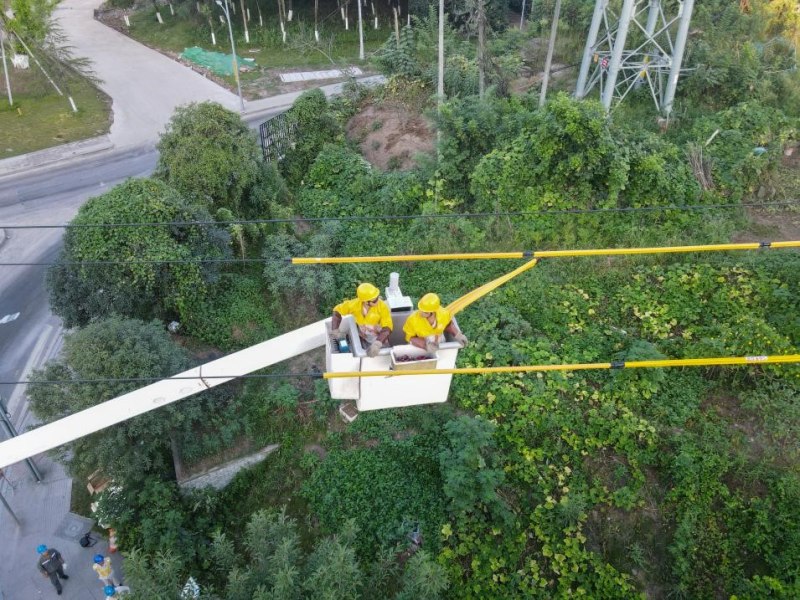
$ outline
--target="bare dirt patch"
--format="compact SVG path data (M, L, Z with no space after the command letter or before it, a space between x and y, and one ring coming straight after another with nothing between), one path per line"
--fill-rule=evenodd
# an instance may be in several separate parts
M747 214L751 224L748 229L734 234L732 241L737 242L757 242L765 239L774 240L795 240L800 239L800 211L794 210L772 210L765 208L748 208Z
M417 155L432 153L434 149L434 129L425 117L400 104L392 103L385 104L368 106L350 120L346 128L348 139L359 144L363 156L373 165L383 170L406 170L414 167Z

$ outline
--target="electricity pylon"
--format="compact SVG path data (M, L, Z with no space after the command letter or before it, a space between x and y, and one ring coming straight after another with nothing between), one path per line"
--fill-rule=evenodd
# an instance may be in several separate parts
M624 0L618 1L596 0L575 92L576 98L583 98L595 87L599 88L602 105L609 111L613 103L622 101L631 91L647 84L658 111L669 117L672 109L686 44L694 4L694 0L678 0L676 14L666 14L661 0Z

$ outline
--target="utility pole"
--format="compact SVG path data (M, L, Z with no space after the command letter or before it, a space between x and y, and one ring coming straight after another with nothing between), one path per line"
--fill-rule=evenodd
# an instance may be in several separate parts
M525 0L522 0L521 12L520 17L520 22L519 29L521 30L523 27L524 22L524 18L526 2Z
M8 412L2 397L0 395L0 419L3 423L10 437L17 437L18 433L11 420L11 414ZM27 465L37 482L41 483L43 479L40 472L31 458L26 458L25 461Z
M0 16L0 53L2 54L2 58L5 80L6 88L10 106L13 106L13 100L8 71L7 61L5 51L5 41L6 33L2 26L3 22L2 18Z
M362 8L361 0L357 0L358 10L358 17L359 39L359 59L364 62L365 59L364 40L363 31Z
M6 509L8 513L9 513L16 523L18 527L21 527L21 523L19 519L13 511L7 502L4 496L0 492L0 500Z
M437 98L437 110L439 112L444 101L444 0L439 0L438 45L438 75Z
M241 88L239 73L238 62L236 52L234 37L233 35L229 9L227 0L223 4L222 0L216 0L216 4L222 8L226 17L228 26L232 52L232 64L240 102L241 113L244 113L245 109Z
M561 0L556 0L551 28L551 32L545 66L539 102L539 107L544 106L546 99L547 89L549 81L549 76L557 33L558 23L560 15Z
M486 13L485 0L478 0L477 6L478 14L478 59L479 81L479 98L483 100L486 85L485 78L485 43Z

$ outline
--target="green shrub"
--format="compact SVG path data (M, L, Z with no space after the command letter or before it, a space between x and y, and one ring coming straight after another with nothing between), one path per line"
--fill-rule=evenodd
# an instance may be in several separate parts
M184 324L186 332L204 342L225 351L244 348L268 339L276 334L275 322L261 282L253 278L232 274L227 274L222 276L217 288L218 292L211 297L198 303L188 315Z

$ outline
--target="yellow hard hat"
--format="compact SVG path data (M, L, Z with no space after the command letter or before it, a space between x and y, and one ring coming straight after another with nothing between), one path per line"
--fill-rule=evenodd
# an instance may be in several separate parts
M379 295L379 289L370 283L361 283L357 289L357 295L358 299L362 302L368 302L376 299Z
M418 303L418 310L425 312L434 312L440 308L441 304L440 299L438 295L434 293L429 293L421 297Z

